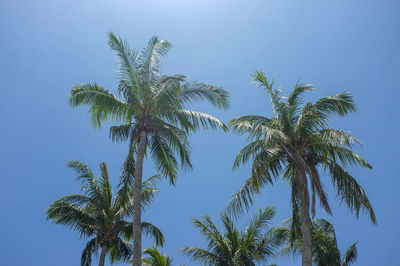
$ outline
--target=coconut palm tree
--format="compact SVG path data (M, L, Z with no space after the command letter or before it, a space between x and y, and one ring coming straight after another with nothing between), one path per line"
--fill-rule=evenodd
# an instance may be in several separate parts
M152 248L149 248L145 249L143 253L147 255L149 255L149 257L145 258L142 259L142 265L147 266L170 266L172 262L172 259L165 254L161 254L156 245L153 245Z
M331 210L320 174L320 169L328 173L336 190L338 195L358 217L360 210L365 210L369 213L371 221L375 224L376 220L374 212L369 200L363 189L352 175L344 169L348 166L360 166L372 169L370 164L352 150L354 144L359 144L359 141L348 132L334 129L328 127L328 119L335 115L344 116L356 110L352 96L346 92L322 98L313 103L307 103L303 105L303 93L313 89L313 85L305 85L297 84L288 98L280 96L280 90L273 89L273 82L269 82L263 72L257 71L253 76L257 85L264 87L271 100L272 106L275 116L271 118L253 115L238 117L230 121L230 126L237 132L241 134L248 134L250 143L241 150L235 159L234 168L251 161L251 174L241 189L233 197L228 208L236 214L249 208L252 203L254 194L258 194L265 185L270 184L282 174L284 180L290 182L291 190L292 216L296 217L293 221L292 226L300 229L303 244L302 259L303 266L311 266L312 248L310 221L310 196L311 198L311 215L315 217L316 196L327 213L331 214Z
M312 256L313 264L319 266L348 266L352 263L356 261L358 255L357 246L357 242L353 243L344 253L342 257L338 247L336 235L333 225L326 220L322 219L316 219L312 221L311 229L312 233ZM302 241L301 237L297 237L286 249L282 250L282 254L287 254L291 253L295 255L301 253L302 245ZM291 230L288 227L287 231Z
M186 82L185 75L161 75L161 57L166 55L172 46L169 42L154 37L150 39L147 47L143 49L140 55L125 42L110 32L107 39L111 49L115 51L118 57L118 64L117 71L120 79L118 89L119 98L105 89L95 84L81 84L72 88L70 94L70 104L74 106L85 105L90 107L91 120L94 126L101 127L102 122L111 118L123 124L111 127L109 136L115 141L124 141L129 140L129 152L127 157L126 172L123 182L133 183L133 193L137 195L141 188L144 156L148 150L160 174L169 178L171 184L175 184L178 168L178 156L182 167L192 167L190 156L190 146L188 140L188 133L202 128L222 128L226 131L226 126L218 119L210 115L200 112L186 109L190 104L203 101L209 102L214 106L221 109L228 108L228 94L225 90L199 82ZM140 230L141 216L141 196L134 198L133 232L134 246L134 265L139 266L141 262L141 234Z
M254 215L248 224L246 230L241 232L235 225L231 217L225 213L220 216L224 227L224 232L220 232L212 221L209 216L204 216L201 220L193 219L194 226L200 229L200 231L205 237L208 243L208 248L204 249L195 247L185 247L181 249L184 254L191 257L192 260L200 262L205 265L222 266L251 266L257 263L262 263L264 264L274 257L275 250L282 245L286 240L284 232L280 230L271 228L268 226L275 214L275 207L268 207L263 210L259 210L258 214Z
M53 223L67 226L80 233L80 237L91 238L87 243L82 253L81 260L81 266L87 266L91 265L92 254L100 247L101 251L99 262L99 266L103 266L105 261L106 255L109 254L111 261L121 260L128 261L132 254L132 247L125 241L132 238L132 223L125 220L126 216L131 216L133 211L132 201L127 188L123 186L114 197L109 179L107 167L105 163L100 163L101 177L95 177L93 173L84 163L77 161L73 161L68 164L76 173L81 183L81 189L84 194L76 194L63 197L51 204L46 211L47 219L52 220ZM154 187L157 176L148 179L143 183L142 190L142 199L143 207L149 204L157 191ZM162 232L156 227L150 223L142 222L141 227L146 235L154 237L156 243L161 245L165 242Z

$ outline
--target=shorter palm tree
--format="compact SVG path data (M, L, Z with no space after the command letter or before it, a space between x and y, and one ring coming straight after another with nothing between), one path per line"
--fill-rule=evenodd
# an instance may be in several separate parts
M172 262L172 259L165 254L162 254L158 249L156 245L153 245L152 248L148 248L144 250L144 254L149 256L150 257L143 258L142 261L142 265L145 266L170 266Z
M204 216L202 220L193 219L194 226L200 229L200 232L206 237L208 244L208 248L204 249L193 247L185 247L181 249L184 254L191 257L192 260L200 262L206 265L223 266L251 266L261 262L263 265L272 258L274 258L275 250L285 242L285 235L283 231L279 229L270 228L268 225L275 214L275 207L268 207L263 210L259 209L259 213L252 217L245 231L239 231L236 227L231 217L224 213L220 217L225 230L222 234L211 220L209 216Z
M347 266L356 261L358 254L357 246L357 242L353 243L344 253L342 257L338 247L336 235L333 225L326 220L322 219L317 219L312 222L311 230L312 232L312 256L313 264L320 266ZM302 247L302 243L301 239L300 234L296 234L297 236L296 238L287 248L283 249L282 253L285 254L291 253L295 255L301 254ZM288 233L291 229L287 229Z
M132 255L132 247L126 241L132 239L132 222L125 221L125 218L130 217L133 211L132 202L128 185L123 185L114 197L112 187L109 180L107 167L105 163L100 163L101 177L95 177L93 173L84 163L77 161L73 161L68 164L76 173L81 183L81 188L83 195L78 194L70 195L61 198L50 205L46 211L47 219L52 220L53 223L65 225L80 233L81 237L91 238L87 243L82 253L81 260L81 266L87 266L91 265L92 255L100 246L101 250L99 261L99 266L103 266L108 253L112 262L119 260L128 261ZM150 203L157 191L154 187L157 178L155 176L143 182L142 191L143 206ZM142 229L145 234L154 238L157 244L163 245L164 241L163 233L156 227L150 223L142 222Z

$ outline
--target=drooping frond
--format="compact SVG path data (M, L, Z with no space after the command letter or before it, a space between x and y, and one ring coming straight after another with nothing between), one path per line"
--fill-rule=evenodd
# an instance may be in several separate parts
M79 232L81 236L90 236L95 233L96 220L83 208L70 202L60 199L51 204L46 211L47 219L51 221L56 224L61 224L69 227Z
M351 148L354 144L356 144L361 145L360 141L356 138L349 133L351 132L349 132L327 128L328 129L322 129L317 131L311 135L311 138L317 138L317 140L326 143L328 143L334 146L342 146Z
M115 126L111 126L110 128L109 137L113 140L111 141L119 142L123 142L127 140L133 135L135 134L136 129L134 125L132 124L123 124L121 125Z
M243 213L243 212L248 210L253 203L253 192L255 189L253 186L253 181L251 177L247 179L245 183L239 190L235 195L233 195L226 209L227 212L236 216Z
M101 127L101 123L107 119L112 118L117 121L123 121L127 119L128 110L127 103L119 99L113 94L101 87L96 84L91 84L87 83L74 86L70 92L70 96L69 101L71 106L75 107L76 106L85 105L90 107L89 113L90 113L93 126Z
M356 111L356 108L353 99L352 95L346 92L336 94L332 96L324 97L318 100L314 105L314 107L317 113L326 118L333 115L337 115L342 116L346 115L351 112Z
M204 101L207 101L217 108L225 110L229 108L229 103L228 98L229 100L228 92L218 87L213 86L205 83L199 82L186 82L182 87L181 93L180 97L183 104L191 104Z
M278 177L281 170L282 170L281 159L281 154L273 150L263 150L254 156L253 162L251 168L251 176L246 181L242 188L232 197L228 205L226 210L230 213L236 216L240 214L249 209L253 202L253 195L260 193L261 189L267 184L273 184L273 180Z
M151 223L143 222L142 223L142 233L148 237L153 237L157 246L163 246L165 241L164 237L160 229L152 224Z
M114 262L121 261L129 262L130 257L131 258L133 251L132 253L132 248L130 244L120 238L118 238L115 244L110 248L108 252L110 256L111 263L113 264Z
M249 134L249 139L253 140L254 139L258 139L265 135L267 131L274 128L273 122L277 119L272 119L260 116L250 115L246 115L248 116L243 116L232 119L229 124L237 133L242 134Z
M155 122L157 125L157 135L164 139L169 147L173 150L174 154L176 154L180 157L181 166L185 168L192 168L192 164L190 158L190 153L191 149L186 132L177 127L167 123L161 120L156 120Z
M243 148L241 150L237 155L236 157L233 165L233 169L234 169L238 168L241 164L245 164L246 163L252 158L256 156L265 146L265 142L262 140L256 140L247 145Z
M157 245L164 245L165 240L161 230L159 228L152 224L147 222L142 222L141 225L142 235L143 233L146 237L150 237L154 239ZM126 240L131 240L133 236L132 232L133 232L132 222L121 221L119 222L119 226L121 233L122 237Z
M344 167L351 166L360 166L372 169L372 166L364 159L361 156L347 148L339 146L335 146L328 143L315 143L312 147L321 163L326 164L330 162L336 162L334 163L340 162Z
M220 128L227 132L228 129L224 123L217 118L211 115L204 113L196 111L180 109L178 110L172 111L163 115L169 121L173 123L178 123L181 127L187 131L192 130L196 130L200 129L200 126L205 129L216 129Z
M357 218L361 209L369 212L370 218L373 224L376 224L376 217L374 211L370 202L366 194L363 189L353 177L339 165L331 161L327 166L332 177L333 183L337 191L339 197L344 201L351 211L355 211Z
M149 144L152 157L157 169L162 176L168 177L171 184L174 186L177 175L178 163L173 153L173 151L163 138L161 138L158 136L154 136L150 138Z
M321 205L329 215L330 214L332 213L330 207L324 186L320 179L320 176L316 168L316 167L311 165L309 168L311 170L309 174L310 182L312 193L312 199L311 210L312 216L314 219L316 212L315 207L316 209L315 203L316 199L316 195L317 193Z
M94 238L87 242L87 243L82 253L81 258L81 266L90 266L92 261L92 255L96 250L97 246L96 244L97 240L98 239Z

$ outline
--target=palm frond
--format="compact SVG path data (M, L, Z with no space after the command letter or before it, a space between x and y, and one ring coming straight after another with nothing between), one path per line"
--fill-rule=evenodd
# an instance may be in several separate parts
M60 199L51 204L46 211L46 215L47 219L52 221L55 224L61 224L69 227L79 232L81 236L91 236L95 230L96 220L83 208L70 202Z
M220 128L226 131L228 130L227 126L221 121L217 118L211 115L204 113L196 111L179 109L180 110L175 110L168 113L164 115L168 121L174 123L178 122L181 127L187 131L190 130L199 130L200 126L204 129L216 129Z
M155 120L155 124L157 124L157 135L161 137L173 151L173 153L178 155L181 163L181 167L188 168L192 168L192 164L190 158L190 151L191 149L186 132L176 127L161 120Z
M356 243L352 244L345 252L343 256L342 262L342 266L348 266L352 263L356 261L358 256L358 251L356 245L357 245L357 241Z
M150 223L146 222L142 222L142 227L141 225L142 230L142 234L144 234L148 237L153 237L157 246L163 246L165 241L164 236L159 228Z
M303 97L304 92L308 91L313 90L315 89L313 84L301 84L297 83L295 87L289 96L287 100L289 106L295 110L303 103Z
M161 253L154 244L152 247L153 248L146 248L143 252L143 254L149 255L150 257L142 259L142 264L146 266L170 266L172 262L172 259L166 255Z
M127 117L128 111L127 103L119 99L113 94L101 87L96 84L89 84L87 83L74 86L70 92L70 96L69 101L71 106L76 107L76 106L85 105L90 107L89 113L90 113L93 126L101 127L101 123L107 119L112 118L116 121L125 121Z
M120 238L117 238L116 243L110 248L108 252L110 255L110 259L112 264L118 261L122 261L129 262L129 260L133 253L131 245Z
M161 57L167 55L169 51L172 46L172 44L165 40L159 40L157 36L153 36L149 41L147 47L142 50L139 59L140 64L139 65L139 72L143 81L150 82L159 80L161 76L160 71L161 73Z
M130 48L128 42L116 37L113 33L109 32L108 35L108 42L111 49L115 51L118 57L117 66L117 72L119 73L120 77L130 89L130 93L127 91L131 97L140 98L143 88L141 83L139 79L138 68L138 55L135 50Z
M241 134L249 134L249 139L258 139L265 135L265 133L270 129L275 129L273 124L276 120L260 116L252 115L247 115L232 119L229 123L229 126L233 128L236 133Z
M102 205L105 211L110 209L112 205L113 193L111 184L109 180L108 171L106 163L105 164L104 162L100 164L101 177L99 180L100 187L99 185L101 195L102 197Z
M220 260L218 256L210 251L199 248L193 247L185 247L180 249L179 249L183 254L189 257L194 261L201 263L205 265L219 265Z
M275 216L276 212L275 207L269 206L268 206L263 210L259 209L258 213L252 217L248 224L248 226L246 229L246 233L249 234L258 235L266 226L270 224L273 217Z
M332 178L333 183L337 191L339 197L344 201L351 211L355 211L357 218L359 215L359 213L362 209L369 212L370 218L373 224L376 224L376 217L374 211L370 202L366 194L363 189L353 177L339 165L331 161L327 166Z
M157 169L163 176L168 177L171 184L174 186L177 175L178 164L173 152L171 148L165 140L157 136L151 136L149 143L151 154Z
M181 97L182 103L191 104L199 102L206 101L210 102L214 107L225 110L229 108L229 99L228 92L218 87L213 86L202 82L194 81L196 82L189 82L185 83L182 87L181 93Z
M134 135L137 130L134 124L123 124L121 125L115 126L111 126L110 129L109 136L112 140L113 141L119 142L123 142L127 140L133 135Z
M356 108L353 99L352 95L346 92L336 94L332 96L324 97L318 100L314 105L316 112L324 117L328 117L334 115L344 116L351 112L356 111Z
M94 238L87 242L87 243L82 253L81 258L81 266L90 266L92 261L92 255L94 251L95 253L96 247L96 243L97 239L95 238Z
M328 143L334 146L342 146L351 148L354 144L356 144L361 145L360 141L355 137L350 134L350 132L349 132L327 128L328 129L322 129L317 131L311 135L311 138L315 137L318 138L322 142Z
M78 161L72 161L67 164L68 167L72 168L77 175L78 180L82 181L81 182L81 188L84 193L94 200L97 200L98 203L102 202L101 201L101 193L98 182L94 176L93 173L87 165L82 162Z

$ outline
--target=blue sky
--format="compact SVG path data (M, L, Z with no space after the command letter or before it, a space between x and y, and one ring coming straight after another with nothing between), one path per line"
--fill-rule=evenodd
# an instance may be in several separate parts
M307 96L309 100L347 90L354 96L359 111L345 118L331 120L332 127L349 130L363 142L364 146L356 150L374 166L374 170L350 169L364 187L375 209L379 225L373 226L364 214L358 219L337 200L331 188L329 180L325 178L333 213L333 218L318 209L317 216L326 218L335 224L341 250L358 240L359 258L355 265L396 265L400 248L399 210L400 194L399 136L400 35L399 4L395 1L262 1L209 0L195 1L164 0L138 1L13 1L3 0L0 4L0 82L1 92L0 117L2 124L0 135L0 212L0 250L1 264L6 266L29 265L35 266L78 265L85 240L67 228L53 225L45 219L44 213L48 204L62 196L78 192L80 187L73 173L64 165L70 160L82 160L96 172L100 162L106 162L116 185L128 144L113 144L108 137L108 124L101 130L92 128L86 108L71 108L68 104L68 92L74 84L94 81L114 92L116 88L115 56L106 44L106 32L111 31L120 35L139 50L154 34L173 43L173 49L164 62L163 73L188 75L191 80L202 80L230 91L232 108L226 112L219 112L207 105L200 105L192 108L214 114L226 122L239 115L249 114L272 115L271 106L262 89L254 87L249 76L256 69L261 69L288 93L298 80L315 83L317 90ZM209 214L217 221L218 215L249 174L248 166L233 172L232 165L235 155L246 142L246 138L230 133L201 131L191 137L194 170L180 173L176 188L163 181L158 196L143 218L159 226L166 236L166 246L162 249L174 259L174 264L195 265L176 250L184 246L204 246L203 240L191 223L191 218ZM275 186L266 187L249 213L268 205L277 206L275 225L290 215L288 184L278 181ZM299 261L290 258L275 261L280 265L299 265ZM144 175L150 176L156 173L151 162L146 162ZM152 241L145 241L144 246L150 246Z

